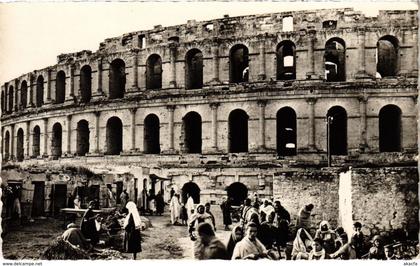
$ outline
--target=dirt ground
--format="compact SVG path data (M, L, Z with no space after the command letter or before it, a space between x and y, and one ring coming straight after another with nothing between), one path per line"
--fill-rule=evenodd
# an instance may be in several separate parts
M30 224L22 226L15 224L10 224L8 231L3 237L3 257L6 259L39 259L42 253L55 238L63 233L63 221L51 218L37 220ZM168 213L162 216L147 216L151 221L153 227L149 228L143 232L142 252L138 254L137 259L192 259L192 241L189 239L186 226L174 226L170 224L170 218ZM217 230L216 234L220 239L226 243L230 232L221 230ZM123 256L129 259L133 258L131 254L124 253Z

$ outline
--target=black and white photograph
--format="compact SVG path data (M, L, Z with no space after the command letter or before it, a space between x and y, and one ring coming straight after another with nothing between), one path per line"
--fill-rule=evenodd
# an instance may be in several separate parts
M418 6L417 1L317 2L6 2L0 3L1 167L1 261L10 263L24 261L38 262L78 260L100 261L119 260L126 265L133 260L204 260L248 260L297 262L304 260L357 260L374 263L396 260L413 262L420 257L419 246L418 79Z

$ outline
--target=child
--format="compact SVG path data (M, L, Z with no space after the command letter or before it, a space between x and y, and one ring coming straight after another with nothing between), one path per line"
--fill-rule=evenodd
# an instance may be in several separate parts
M185 208L185 204L182 204L180 213L180 217L182 225L187 225L188 216L186 206Z

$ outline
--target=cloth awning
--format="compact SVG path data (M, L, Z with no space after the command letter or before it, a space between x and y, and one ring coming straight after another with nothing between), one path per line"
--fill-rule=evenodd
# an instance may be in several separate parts
M167 180L167 181L171 180L170 178L166 178L158 176L155 174L151 174L148 176L152 179L159 180Z

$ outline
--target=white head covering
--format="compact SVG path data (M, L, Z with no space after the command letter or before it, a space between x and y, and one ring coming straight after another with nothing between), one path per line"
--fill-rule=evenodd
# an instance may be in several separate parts
M124 222L124 227L126 227L128 223L130 215L130 213L133 217L133 218L135 225L136 228L140 228L141 226L141 220L139 212L138 212L136 204L132 201L130 201L126 204L126 208L127 208L129 213L128 214Z

